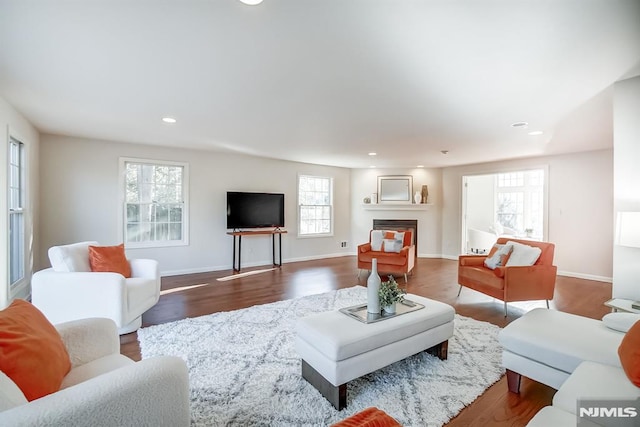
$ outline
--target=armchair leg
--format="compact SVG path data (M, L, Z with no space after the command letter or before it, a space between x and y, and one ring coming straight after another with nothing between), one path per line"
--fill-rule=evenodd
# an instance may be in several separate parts
M504 305L504 317L507 317L507 303L505 300Z
M461 291L463 287L461 284L458 292L457 297L459 297L461 293Z
M549 300L546 300L546 306L548 310L550 308L549 304Z
M408 282L407 275L407 273L404 273L405 284L409 283Z

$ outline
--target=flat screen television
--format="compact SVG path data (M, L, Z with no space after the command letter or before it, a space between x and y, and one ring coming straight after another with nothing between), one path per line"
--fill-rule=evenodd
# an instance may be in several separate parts
M255 228L280 227L284 227L284 194L276 193L234 192L227 192L227 228L232 229Z

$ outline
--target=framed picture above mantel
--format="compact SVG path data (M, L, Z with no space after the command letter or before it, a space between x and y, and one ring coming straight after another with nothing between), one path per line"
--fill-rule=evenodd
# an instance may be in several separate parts
M378 176L378 203L383 204L412 204L413 184L413 176L409 175L386 175L384 176Z

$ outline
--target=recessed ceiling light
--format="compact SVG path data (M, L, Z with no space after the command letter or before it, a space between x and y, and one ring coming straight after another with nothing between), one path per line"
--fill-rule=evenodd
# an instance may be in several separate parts
M513 127L516 128L526 128L528 127L528 123L526 122L516 122L510 125Z
M374 165L370 165L369 168L376 168L376 166Z
M177 122L178 121L174 118L170 117L164 117L163 116L162 121L166 123L173 124Z
M378 154L375 152L369 152L368 155L371 156L375 156Z
M240 0L243 4L250 5L252 6L260 4L263 0Z
M418 165L415 167L420 168L424 168L424 165Z
M531 131L533 132L528 132L528 135L533 136L542 135L543 133L543 131Z

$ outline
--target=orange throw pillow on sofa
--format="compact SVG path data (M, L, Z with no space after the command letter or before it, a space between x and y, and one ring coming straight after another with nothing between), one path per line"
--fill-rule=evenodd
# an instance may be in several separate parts
M116 246L89 246L89 261L92 272L113 272L121 274L126 278L131 278L131 270L130 265L126 257L124 249L124 243Z
M640 322L636 322L626 333L618 349L618 354L623 368L630 381L636 386L640 387Z
M59 390L63 379L70 370L71 366L69 355L59 334L55 328L37 308L27 301L17 299L8 307L0 312L0 369L18 386L29 401L39 398Z

